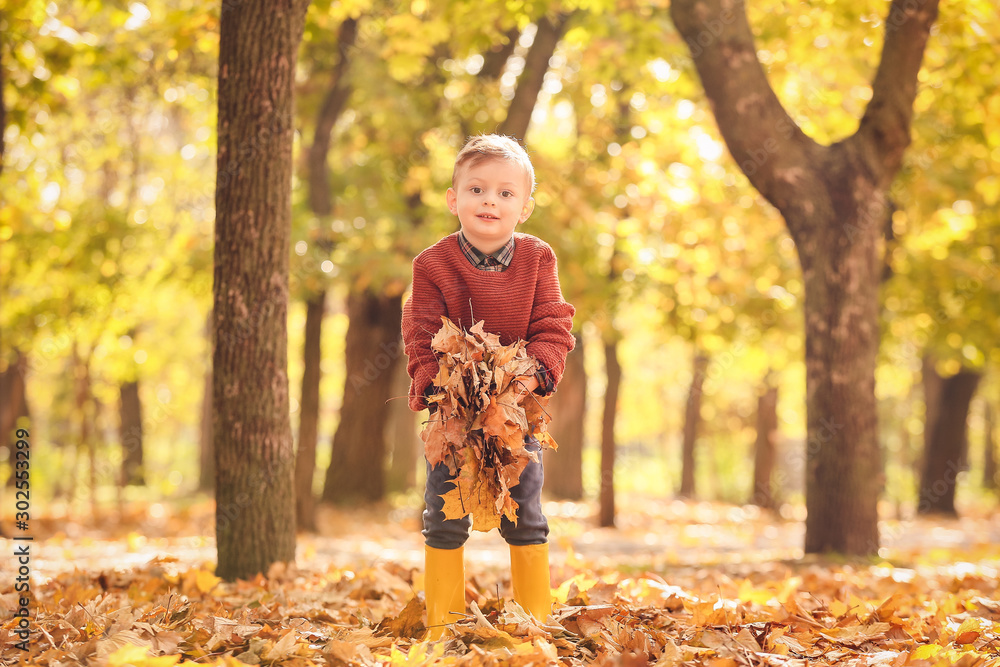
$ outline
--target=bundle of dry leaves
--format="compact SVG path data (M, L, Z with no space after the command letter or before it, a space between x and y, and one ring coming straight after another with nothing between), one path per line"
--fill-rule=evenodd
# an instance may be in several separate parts
M472 514L475 530L486 531L499 526L503 516L516 523L517 502L510 497L510 488L518 484L522 472L530 461L537 461L537 453L525 449L525 436L532 436L544 447L555 448L556 444L547 432L548 415L544 408L548 398L529 393L521 400L523 378L535 375L538 363L526 353L524 340L504 346L497 335L484 332L483 320L465 331L443 316L443 325L430 342L439 359L439 371L433 383L439 390L427 399L436 408L421 435L425 443L425 455L431 465L445 464L456 477L456 487L443 495L445 516L450 520Z

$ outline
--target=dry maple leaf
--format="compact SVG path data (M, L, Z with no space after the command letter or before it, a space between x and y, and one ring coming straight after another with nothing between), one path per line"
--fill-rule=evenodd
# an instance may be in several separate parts
M548 414L545 409L547 398L530 393L519 404L520 378L535 375L538 363L526 353L526 342L519 340L508 346L501 345L499 336L485 332L483 320L464 331L447 318L442 316L443 327L432 337L431 346L439 359L439 369L434 381L437 391L428 397L428 402L437 408L421 433L425 446L425 456L431 465L445 464L456 477L456 487L444 495L444 514L449 520L473 514L473 525L476 530L487 531L499 526L502 516L516 523L517 503L510 496L510 488L516 486L525 467L538 459L537 454L524 449L525 436L534 436L543 447L555 448L555 442L547 432Z
M382 620L375 629L375 636L389 635L397 637L419 638L423 636L426 628L422 620L424 605L417 597L412 597L397 617L393 618L388 617Z

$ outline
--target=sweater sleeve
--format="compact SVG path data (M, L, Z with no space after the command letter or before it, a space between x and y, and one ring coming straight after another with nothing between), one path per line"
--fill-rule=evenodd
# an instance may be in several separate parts
M575 339L571 332L574 307L563 299L559 283L556 256L546 243L542 248L538 272L538 278L528 331L526 351L543 365L555 389L561 379L565 369L566 355L575 347Z
M419 255L413 262L413 278L411 294L403 308L402 321L402 334L405 351L408 357L407 369L411 382L408 398L409 407L416 412L427 407L425 396L426 390L431 384L438 371L438 361L431 347L431 340L436 332L441 328L441 316L446 315L446 304L442 292L430 277L429 270Z

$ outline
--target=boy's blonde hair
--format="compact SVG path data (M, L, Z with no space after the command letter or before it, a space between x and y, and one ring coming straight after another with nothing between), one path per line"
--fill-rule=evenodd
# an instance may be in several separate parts
M523 169L527 177L529 185L529 196L534 190L536 184L533 166L525 149L512 137L496 134L484 134L470 138L457 155L453 172L452 185L455 186L459 169L465 165L474 166L488 159L500 159L515 162Z

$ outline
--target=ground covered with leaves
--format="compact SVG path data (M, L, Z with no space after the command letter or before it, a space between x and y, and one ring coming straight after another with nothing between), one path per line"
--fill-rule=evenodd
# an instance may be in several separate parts
M551 562L557 602L553 616L536 624L511 602L503 543L490 534L472 537L468 562L468 615L454 623L442 642L422 642L421 547L413 515L390 509L366 514L326 514L324 536L300 536L298 562L247 582L223 583L212 573L213 544L209 538L179 534L181 526L206 534L207 513L126 522L118 531L76 526L69 533L56 530L35 543L32 579L32 633L27 652L17 649L15 571L10 561L2 563L2 663L8 665L353 665L733 665L1000 665L1000 552L995 515L944 523L919 521L882 529L892 547L875 561L836 562L808 557L772 559L773 550L794 550L796 522L781 522L746 508L672 503L617 530L588 529L586 516L558 517L561 505L551 506L556 532ZM661 550L646 537L662 532L677 541L683 535L696 535L669 561L653 558ZM743 539L758 534L759 549ZM742 540L746 546L737 552L728 547Z

